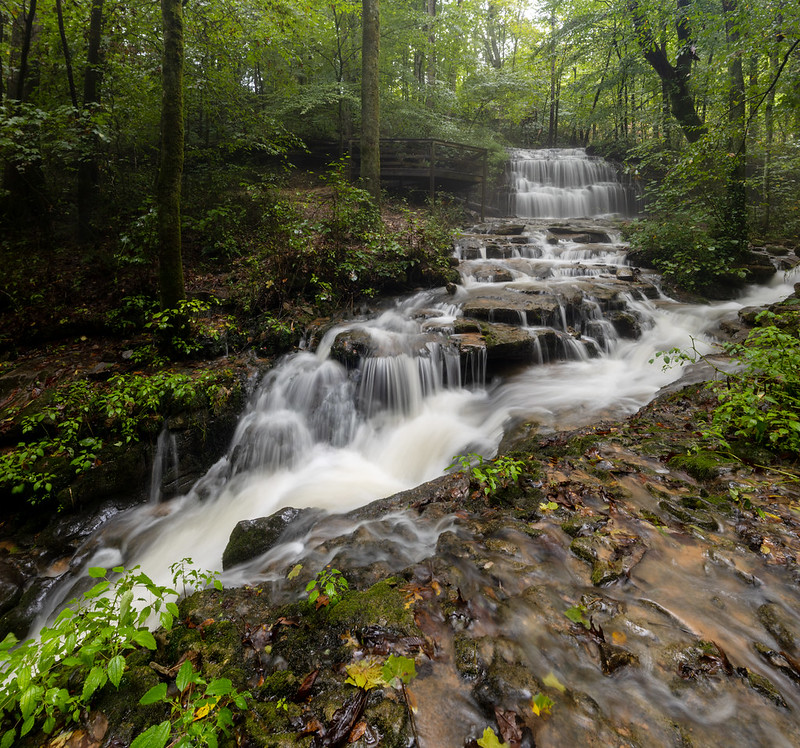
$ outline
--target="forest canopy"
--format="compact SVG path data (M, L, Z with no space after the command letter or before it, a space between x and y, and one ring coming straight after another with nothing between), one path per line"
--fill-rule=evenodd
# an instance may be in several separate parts
M665 183L652 206L673 210L676 190L701 222L724 222L734 242L749 230L796 235L800 225L793 183L800 167L797 134L800 127L800 11L795 3L734 0L570 0L543 2L522 0L385 0L380 5L380 133L382 137L434 137L493 148L499 165L506 146L580 145L624 161L633 178L656 176ZM129 3L104 0L0 2L0 147L3 163L2 199L8 227L74 225L82 242L100 233L124 236L151 211L159 160L164 35L160 3ZM201 221L231 189L278 174L289 153L295 161L304 152L342 155L361 132L362 5L350 0L286 2L279 0L190 0L183 4L185 163L183 179L184 220Z

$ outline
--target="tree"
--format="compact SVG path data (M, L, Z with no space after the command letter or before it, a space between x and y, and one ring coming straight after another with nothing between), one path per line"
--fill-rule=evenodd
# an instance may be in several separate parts
M159 289L162 308L174 308L185 296L183 269L181 253L181 184L184 160L184 125L183 84L184 49L182 0L161 0L164 45L162 69L161 144L159 171L157 185L158 236L159 246Z
M380 27L379 0L362 0L362 66L361 113L361 179L364 187L376 201L380 201L380 109L379 64Z
M675 26L677 35L677 51L675 64L671 63L668 56L666 42L659 43L654 35L651 23L641 6L639 0L628 0L628 7L640 47L645 58L662 81L670 101L672 113L682 129L688 141L693 143L700 139L705 131L705 125L696 110L695 102L690 83L692 62L695 55L689 16L692 0L676 0Z

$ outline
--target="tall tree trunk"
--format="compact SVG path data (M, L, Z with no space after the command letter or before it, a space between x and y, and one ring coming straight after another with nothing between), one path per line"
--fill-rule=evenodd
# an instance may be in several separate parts
M762 199L764 207L762 227L766 234L771 228L772 172L772 153L774 137L774 121L775 87L772 86L767 95L764 116L765 138L765 157L763 179L763 195ZM770 52L769 57L770 73L778 70L778 51L773 47Z
M722 0L727 40L733 54L729 67L729 148L731 159L726 187L726 213L723 233L731 241L733 254L740 254L747 247L748 227L746 196L746 104L742 57L738 49L739 35L736 16L738 12L737 0Z
M99 168L96 155L97 141L93 128L89 127L82 140L77 179L78 229L79 240L83 242L89 241L93 235L93 218L99 198ZM103 17L103 0L92 0L90 18L86 68L84 75L83 106L84 110L83 114L87 121L94 106L100 103L100 86L102 81L101 48Z
M33 162L17 161L13 157L5 159L3 170L3 187L7 194L3 200L3 206L7 215L13 216L18 224L22 220L29 220L45 230L49 230L49 203L41 161L35 159ZM24 102L32 87L28 73L30 53L34 37L37 0L31 0L27 13L23 2L19 19L12 34L12 46L18 43L20 51L19 62L14 72L13 62L9 64L8 105L11 110L16 112L22 109L17 105ZM30 130L39 126L26 123L23 116L23 129ZM29 133L25 133L22 137L29 137Z
M427 13L430 19L428 23L428 49L426 57L426 73L425 77L426 81L427 96L426 100L427 106L431 108L434 106L435 98L433 94L434 87L436 83L436 44L435 21L437 11L436 0L426 0L426 7Z
M161 0L164 43L162 69L161 149L157 189L158 234L159 240L159 288L162 309L174 308L185 296L181 248L181 229L180 222L181 184L184 156L184 124L183 79L184 54L182 0Z
M379 86L379 55L380 25L379 0L362 0L362 74L361 97L361 178L363 186L376 201L380 201L380 109Z
M25 18L25 24L23 40L21 49L19 69L14 94L14 98L19 101L25 101L25 87L26 83L29 57L33 34L33 26L36 12L37 0L31 0L28 12Z
M78 103L76 89L74 80L71 56L65 31L62 4L61 0L56 0L57 19L65 64L71 101L74 109L78 109Z

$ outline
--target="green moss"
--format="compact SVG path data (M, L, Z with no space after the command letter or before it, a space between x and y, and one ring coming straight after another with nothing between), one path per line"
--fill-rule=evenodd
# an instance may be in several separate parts
M258 697L265 700L272 698L288 698L294 696L300 684L297 676L289 670L278 670L265 677L263 683L258 690Z
M674 469L683 470L698 480L711 480L717 477L724 462L718 454L710 451L706 450L691 454L677 455L669 459L668 466Z
M405 607L405 600L398 588L398 580L391 578L374 585L364 592L350 591L337 603L327 608L327 617L330 624L357 628L369 625L377 625L405 630L416 629L412 610Z

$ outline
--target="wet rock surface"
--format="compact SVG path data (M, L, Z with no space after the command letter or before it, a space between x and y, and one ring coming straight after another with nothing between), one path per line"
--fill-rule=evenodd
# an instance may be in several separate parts
M714 400L704 389L693 387L665 393L628 420L542 436L533 422L509 427L502 452L524 464L517 479L500 479L491 491L476 473L456 472L345 514L324 516L291 509L241 524L235 533L245 549L229 547L227 567L252 565L263 581L251 587L199 593L181 603L179 622L172 632L159 631L156 654L132 658L119 692L107 687L97 707L107 722L102 738L106 744L127 744L153 717L129 706L185 657L194 656L206 678L226 677L253 694L247 711L234 725L235 740L242 745L290 745L473 746L487 726L510 745L726 746L792 746L796 741L800 696L798 559L800 555L800 491L796 465L760 459L757 466L732 456L695 449ZM491 361L531 361L535 340L580 341L578 330L529 330L517 324L462 317L452 323L462 349L483 350ZM348 667L382 664L391 655L413 658L418 676L402 689L383 684L363 689L348 682ZM350 583L349 591L318 606L307 603L305 589L326 566L339 569ZM628 314L621 288L633 282L620 273L593 296L603 310ZM587 224L567 233L546 227L556 244L579 237L603 242ZM0 570L1 592L11 601L19 594L13 562ZM23 593L14 611L28 610L49 582L43 580ZM525 238L530 227L515 225L494 237ZM303 545L303 568L297 568L291 548ZM526 300L538 296L513 287L508 293ZM552 300L582 298L566 291Z
M201 651L206 673L233 672L254 695L253 711L265 719L238 724L239 733L268 746L335 729L335 713L357 696L357 688L346 683L348 666L369 658L400 654L415 659L417 674L403 693L384 686L366 691L360 720L381 745L403 745L417 734L421 746L462 746L491 726L498 736L518 734L536 746L591 745L791 745L800 701L800 665L796 657L800 631L796 562L800 550L800 489L767 466L757 473L743 463L716 455L712 469L708 455L696 463L673 460L693 443L693 423L711 405L709 393L694 387L661 397L627 421L545 437L519 427L517 441L507 444L508 456L524 460L523 474L486 495L478 482L460 471L339 517L318 517L319 553L351 580L351 590L338 602L315 609L302 601L304 587L313 576L314 556L297 576L252 588L199 594L181 604L183 626L165 638L158 660L170 665L188 650ZM423 561L375 563L369 532L335 534L337 528L386 523L379 546L412 544L398 517L411 518L438 538ZM750 488L747 508L729 490L731 483ZM294 512L282 512L267 522L291 529ZM298 687L315 671L314 687L298 699ZM208 641L228 641L224 657Z

